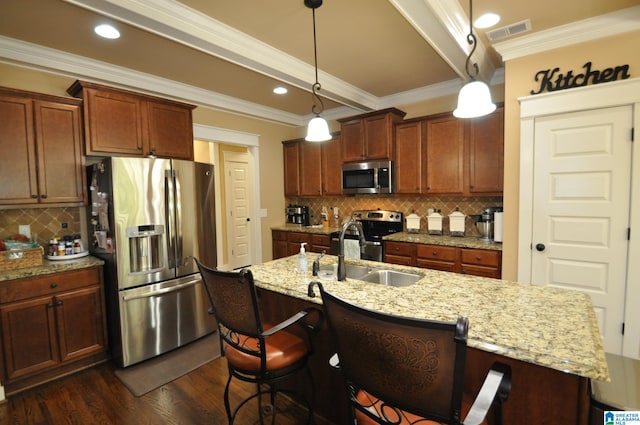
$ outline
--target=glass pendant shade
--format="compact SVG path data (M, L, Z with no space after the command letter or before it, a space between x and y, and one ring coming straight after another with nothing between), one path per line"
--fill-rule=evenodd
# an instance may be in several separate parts
M318 115L310 120L308 125L307 134L304 140L311 142L323 142L331 139L331 135L329 132L327 121L323 118Z
M471 118L483 116L489 114L495 110L496 106L492 101L489 87L484 83L480 81L471 81L462 87L459 93L457 108L454 110L453 115L458 118Z

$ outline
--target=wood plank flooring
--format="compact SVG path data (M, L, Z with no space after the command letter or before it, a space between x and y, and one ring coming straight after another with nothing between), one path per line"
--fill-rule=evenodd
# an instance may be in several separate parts
M0 425L58 425L62 424L85 425L99 424L108 425L208 424L213 425L227 425L223 401L224 386L228 375L225 358L219 358L174 381L140 397L135 397L118 379L114 373L115 367L111 362L105 363L75 374L8 397L0 406ZM285 411L277 417L277 425L295 425L304 423L305 413L301 407L284 399L281 407ZM234 380L231 388L232 406L252 391L254 386ZM242 415L236 419L236 425L248 425L257 423L257 402L242 409ZM314 425L333 425L326 420L316 417Z

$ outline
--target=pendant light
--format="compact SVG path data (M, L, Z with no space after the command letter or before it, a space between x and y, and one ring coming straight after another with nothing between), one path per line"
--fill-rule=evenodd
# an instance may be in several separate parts
M471 81L465 84L459 92L457 108L454 110L453 115L458 118L471 118L483 116L492 112L496 109L496 105L492 102L489 87L484 82L474 80L479 73L479 69L477 63L473 63L473 76L470 70L471 55L475 52L477 45L477 40L472 29L472 0L469 0L470 8L469 26L470 30L467 39L468 43L472 46L471 50L466 59L465 65L465 69Z
M322 5L322 0L304 0L305 6L312 9L313 23L314 58L315 64L315 82L312 86L312 90L314 101L312 108L312 113L316 115L309 122L305 139L306 141L315 142L323 142L331 139L328 126L326 120L320 116L324 109L324 105L322 100L318 94L321 88L318 78L317 53L316 36L315 10ZM319 107L316 103L316 100L319 104Z

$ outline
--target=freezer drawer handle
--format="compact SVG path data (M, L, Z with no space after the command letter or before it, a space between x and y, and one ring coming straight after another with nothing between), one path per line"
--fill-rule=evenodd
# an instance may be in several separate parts
M123 296L123 301L128 301L136 299L147 298L181 290L187 287L194 285L202 281L199 279L194 279L187 282L170 287L142 294L127 296Z

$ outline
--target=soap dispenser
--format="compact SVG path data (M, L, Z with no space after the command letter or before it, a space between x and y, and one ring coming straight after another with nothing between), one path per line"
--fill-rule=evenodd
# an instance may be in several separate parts
M301 243L300 250L298 257L298 273L302 274L306 274L308 270L308 263L305 248L304 246L308 243L304 242L306 243Z

